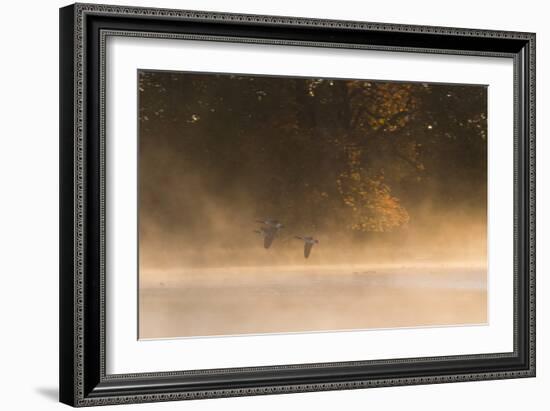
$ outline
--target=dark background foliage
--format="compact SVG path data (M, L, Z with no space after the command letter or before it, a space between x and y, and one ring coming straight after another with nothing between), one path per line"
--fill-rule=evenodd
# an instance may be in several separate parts
M255 218L277 218L287 225L308 233L335 232L355 238L395 235L415 224L426 224L427 216L441 212L485 216L487 195L487 88L482 85L467 85L215 74L139 71L140 233L147 240L160 233L198 242L234 224L252 224ZM211 216L222 209L222 218Z

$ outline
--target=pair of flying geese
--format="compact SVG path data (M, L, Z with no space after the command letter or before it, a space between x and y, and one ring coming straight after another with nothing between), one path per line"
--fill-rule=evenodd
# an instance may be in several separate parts
M268 249L272 244L275 238L278 234L281 229L285 226L277 220L268 219L266 220L255 220L263 225L257 230L254 231L259 234L263 237L264 241L264 248ZM304 243L304 257L308 258L311 252L313 245L317 244L320 242L311 236L295 236L296 239L301 239Z

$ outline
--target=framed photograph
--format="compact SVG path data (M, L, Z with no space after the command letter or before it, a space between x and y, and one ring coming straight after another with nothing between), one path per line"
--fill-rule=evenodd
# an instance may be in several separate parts
M60 234L60 400L66 404L82 406L529 377L535 376L535 34L528 33L81 4L60 9Z

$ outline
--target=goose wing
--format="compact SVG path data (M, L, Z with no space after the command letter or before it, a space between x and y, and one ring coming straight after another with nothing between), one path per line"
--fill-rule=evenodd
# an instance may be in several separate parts
M312 246L313 248L313 243L307 242L304 245L304 257L307 258L308 258L311 252Z
M265 229L266 228L263 229L264 233L264 246L266 249L270 247L277 233L277 229L273 228L269 228Z
M279 223L279 221L274 219L267 219L263 220L256 220L256 222L269 226L274 227L272 226L277 226Z
M265 236L264 237L264 248L268 249L271 245L275 237L275 233L273 232L267 232Z

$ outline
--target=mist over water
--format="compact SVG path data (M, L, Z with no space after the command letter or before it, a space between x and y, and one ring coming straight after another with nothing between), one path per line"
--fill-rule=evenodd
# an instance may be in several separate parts
M351 266L295 267L265 267L261 269L210 270L202 269L175 272L171 275L161 274L165 280L140 288L140 338L156 338L321 331L402 327L483 324L487 321L486 273L484 268L460 267L447 268L441 267L409 267Z
M338 81L160 72L140 73L139 234L139 338L157 338L474 324L487 322L486 87L355 81ZM255 220L277 219L284 224L269 249L264 249L262 236L254 232L262 225ZM319 241L305 260L302 241L294 236L312 236Z
M140 338L158 338L296 332L449 325L482 324L487 322L486 239L483 222L474 227L471 217L461 221L448 217L432 218L431 224L422 223L422 229L415 230L412 223L398 235L381 235L362 241L355 241L338 232L314 232L320 243L314 246L308 260L303 257L303 242L294 238L294 234L303 234L289 227L282 230L269 249L264 249L262 238L253 232L255 217L249 214L239 216L239 210L223 210L216 216L209 207L213 223L202 222L201 234L188 238L184 235L159 236L156 241L142 236L140 263Z
M275 239L271 249L264 249L262 239L250 229L252 223L214 225L207 230L214 234L210 239L185 242L183 238L156 248L143 243L146 253L141 256L140 273L140 338L158 338L319 331L403 327L484 324L487 320L486 262L484 258L485 238L481 223L477 230L464 223L454 227L441 219L425 236L405 230L401 237L373 239L357 244L340 234L328 232L315 233L320 242L307 260L303 257L303 243L284 233ZM228 222L236 223L237 219L227 218Z

